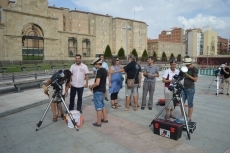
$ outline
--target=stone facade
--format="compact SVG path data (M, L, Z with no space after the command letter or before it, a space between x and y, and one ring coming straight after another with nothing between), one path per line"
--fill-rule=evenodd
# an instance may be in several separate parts
M113 54L116 55L119 49L122 47L126 50L126 30L121 28L128 26L133 27L129 34L129 47L128 52L131 52L135 48L140 56L142 54L143 50L147 48L147 24L143 22L128 19L114 18L112 16L74 10L70 10L67 8L60 8L48 6L47 0L17 0L14 2L7 0L1 0L0 3L1 12L0 29L0 61L18 60L22 60L24 53L28 54L32 54L31 51L36 51L39 55L43 57L43 60L72 60L74 55L77 53L81 54L86 58L91 58L104 53L106 46L109 44ZM39 48L35 45L38 41L39 38ZM26 32L28 37L24 37ZM30 25L29 28L24 28ZM35 29L41 29L40 31Z
M164 51L167 57L168 60L170 56L171 56L172 52L175 58L180 54L181 54L183 58L185 55L185 45L184 43L168 42L164 41L160 41L157 39L148 39L148 44L147 49L148 55L153 55L154 51L157 55L157 59L160 60L161 60L161 58Z

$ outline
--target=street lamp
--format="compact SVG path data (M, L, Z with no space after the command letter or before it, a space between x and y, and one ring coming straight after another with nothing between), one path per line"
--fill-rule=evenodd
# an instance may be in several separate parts
M132 31L130 30L133 28L129 27L123 27L123 29L126 29L126 51L127 61L128 59L128 30Z

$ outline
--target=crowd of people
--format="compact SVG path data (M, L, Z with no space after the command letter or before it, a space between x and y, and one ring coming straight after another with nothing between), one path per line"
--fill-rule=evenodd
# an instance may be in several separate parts
M115 56L112 60L110 68L104 60L104 56L101 55L90 64L94 66L93 71L95 75L95 79L93 84L89 85L89 71L87 65L83 64L81 55L78 53L75 57L75 63L71 66L69 70L65 70L64 72L67 77L66 81L63 85L64 89L63 93L63 97L66 98L68 94L68 90L70 89L70 99L69 110L74 110L75 108L81 113L83 113L82 108L82 99L84 88L89 88L93 93L93 100L97 114L97 120L92 125L100 128L102 123L108 123L107 112L106 112L104 100L108 101L107 90L109 91L111 103L111 108L116 109L121 106L119 103L118 98L119 92L123 86L123 81L125 81L125 94L126 98L125 107L125 111L130 111L131 100L133 97L134 105L134 111L138 110L139 104L138 100L139 96L138 90L143 86L142 101L140 102L141 110L144 110L146 107L150 110L152 110L153 104L153 99L156 83L156 77L159 77L159 71L158 67L154 63L154 58L150 55L147 60L148 64L142 70L141 66L137 62L135 56L131 54L128 57L129 63L124 67L119 64L119 58ZM184 83L185 90L183 90L182 95L183 101L188 101L188 117L189 121L191 121L193 110L193 100L195 92L195 83L198 77L198 72L197 68L193 64L191 58L185 56L184 63L188 69L188 72L185 74ZM165 71L162 77L162 81L164 84L164 92L166 103L170 103L166 108L166 112L165 119L168 120L175 117L173 112L174 108L172 101L173 93L168 88L171 83L173 83L173 76L179 73L179 71L176 67L176 60L170 60L170 68ZM53 114L53 121L56 122L58 117L63 117L62 109L59 102L58 104L58 99L54 99L51 105L52 110ZM44 92L48 95L51 95L54 91L50 87ZM51 83L52 78L47 81L45 86L48 87ZM74 106L76 94L77 94L77 107ZM142 75L145 78L142 85ZM148 103L146 98L149 93ZM105 86L108 80L108 88ZM125 77L123 77L122 73L125 73ZM58 113L55 112L57 107Z

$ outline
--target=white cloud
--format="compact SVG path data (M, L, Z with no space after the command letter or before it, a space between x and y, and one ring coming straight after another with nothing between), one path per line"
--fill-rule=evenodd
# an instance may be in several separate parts
M139 11L143 11L145 9L140 5L139 7L135 7L134 6L133 11L138 12Z
M185 26L185 28L192 27L201 28L208 25L218 32L223 37L228 38L230 35L229 24L230 26L230 0L192 0L177 1L173 0L156 0L152 1L146 0L85 0L72 0L75 4L84 8L87 8L87 11L103 14L108 14L114 17L120 17L124 18L133 19L135 14L135 20L145 21L148 25L148 37L153 38L157 38L162 30L168 30L173 27L181 27ZM135 8L135 13L133 12Z
M205 16L201 14L197 14L199 15L196 15L196 17L188 19L184 18L186 17L180 16L179 15L178 19L184 26L185 24L185 28L193 28L193 26L198 27L210 26L211 27L217 29L224 29L229 27L230 29L230 17L226 17L218 18L214 16Z

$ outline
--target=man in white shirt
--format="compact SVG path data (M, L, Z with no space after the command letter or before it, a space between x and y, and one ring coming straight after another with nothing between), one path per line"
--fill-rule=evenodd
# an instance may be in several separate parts
M176 64L177 64L175 60L171 60L170 63L170 68L166 70L165 71L162 78L162 82L163 82L165 87L164 88L165 102L165 104L169 103L167 107L166 108L166 113L165 118L166 120L170 120L170 118L174 118L175 120L175 117L173 113L174 113L174 105L172 100L173 94L173 92L168 89L168 88L170 84L173 80L173 76L176 74L178 75L180 70L176 69Z
M70 67L71 74L72 72L71 84L70 97L70 101L69 110L73 110L74 108L75 99L76 93L76 91L78 95L77 106L77 110L81 112L82 114L82 97L84 89L84 87L87 88L88 86L88 82L89 76L88 78L89 71L87 66L81 62L81 56L80 54L76 54L75 58L75 62L77 62Z
M109 69L108 66L108 65L104 60L104 55L100 55L99 57L102 61L102 67L106 69L107 73ZM104 96L106 101L108 101L107 94L107 90L105 90ZM96 76L97 69L94 67L93 68L93 71Z

